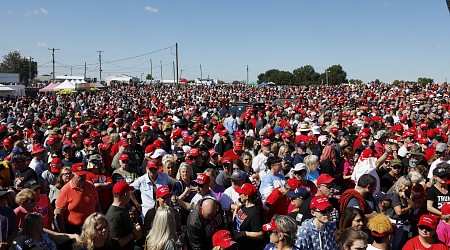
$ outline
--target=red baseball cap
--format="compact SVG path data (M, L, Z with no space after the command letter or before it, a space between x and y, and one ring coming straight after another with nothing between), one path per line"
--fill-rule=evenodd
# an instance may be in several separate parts
M337 127L332 127L331 129L330 127L330 132L333 133L337 133L339 130L339 128Z
M34 155L32 154L37 154L44 151L46 149L40 144L36 144L34 145L33 145L31 154Z
M157 198L161 198L167 195L172 194L170 191L169 187L167 186L161 186L157 188L156 192L156 196Z
M149 159L147 163L147 168L150 169L158 168L158 160L156 159Z
M83 163L76 163L72 165L72 172L77 174L78 175L86 175L88 173L86 165Z
M271 144L271 140L267 138L265 138L261 140L261 145L263 146L267 146Z
M228 135L228 130L224 129L222 131L221 129L219 133L221 137L222 136Z
M441 211L442 215L449 215L450 213L450 203L448 202L446 202L446 204L445 202L441 208Z
M198 148L191 148L188 153L189 156L193 156L195 157L200 155L200 149Z
M204 130L200 130L198 133L199 136L203 136L207 134L208 133Z
M238 138L234 140L233 144L233 148L236 150L242 150L243 143L241 139Z
M193 137L189 135L187 136L186 136L182 139L186 142L193 142L194 141L194 137Z
M53 158L50 164L50 171L53 173L59 173L62 166L62 162L60 158Z
M123 161L127 160L128 162L130 159L128 154L121 154L120 158L119 159L119 160Z
M199 174L196 179L195 182L198 184L209 184L210 180L210 178L207 174L201 173L203 174Z
M92 142L89 138L85 138L87 139L84 139L83 143L84 145L88 145L92 144Z
M125 194L135 189L133 188L135 187L127 185L127 182L123 181L119 181L114 185L112 190L113 196L117 196Z
M13 144L13 142L11 138L8 137L3 140L3 145L6 146L12 146Z
M240 187L235 188L235 191L239 194L244 194L252 197L256 195L257 192L256 187L249 183L245 183Z
M263 230L266 231L279 230L279 229L274 220L272 219L270 223L264 224L262 227Z
M151 153L155 151L155 146L152 144L148 145L145 149L145 154L147 154Z
M311 211L312 209L316 209L320 211L322 211L331 206L332 206L327 197L320 195L318 196L316 196L311 199L310 207Z
M329 184L333 182L334 180L334 179L331 175L327 174L321 174L317 179L317 186L324 184Z
M212 156L217 155L219 154L214 150L216 149L212 148L208 150L208 151L210 155L210 157L214 157Z
M223 157L221 161L222 164L227 163L232 163L232 161L231 157Z
M289 138L293 135L292 134L288 132L284 132L283 134L282 132L282 138Z
M421 216L418 224L416 225L421 226L426 226L434 230L435 228L436 230L436 226L437 222L436 219L431 216L431 215L426 214Z
M233 240L232 234L227 230L219 230L213 235L212 239L213 245L214 247L218 246L224 249L230 248L232 245L237 244L237 242Z
M366 159L370 157L373 157L373 151L370 149L366 149L362 151L361 156L363 159Z

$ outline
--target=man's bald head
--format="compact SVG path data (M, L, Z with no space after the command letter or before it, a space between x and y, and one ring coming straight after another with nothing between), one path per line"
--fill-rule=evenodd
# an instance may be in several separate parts
M201 205L201 215L206 219L210 219L214 218L217 212L217 206L216 202L212 199L207 199L203 201Z

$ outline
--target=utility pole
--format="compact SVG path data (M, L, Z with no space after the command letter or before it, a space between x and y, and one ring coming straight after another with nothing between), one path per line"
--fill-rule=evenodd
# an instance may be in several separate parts
M86 76L87 66L85 61L84 72L84 79L86 79Z
M247 64L247 70L246 71L247 75L247 79L246 83L248 86L249 82L249 77L248 72L249 74L248 66Z
M72 67L70 68L71 70L71 77L73 75L72 72Z
M326 84L328 85L329 84L328 79L328 70L325 71L326 75Z
M153 80L154 76L153 78L152 67L152 60L150 57L150 67L151 65L150 70L151 80L150 78L152 84Z
M176 43L176 83L178 86L179 82L179 77L178 72L179 72L178 68L179 70L178 57L178 43Z
M203 79L202 74L202 67L200 63L200 76L201 74L200 80L202 80Z
M52 61L53 69L52 73L53 77L53 82L55 82L55 60L54 53L55 55L55 50L59 50L60 49L55 49L54 47L51 49L49 48L48 50L52 50Z
M163 83L163 71L162 62L160 59L160 64L161 78L161 83Z
M175 63L173 60L173 70L174 84L178 84L177 81L176 76L178 76L178 74L175 74Z
M32 75L31 66L31 60L34 59L30 56L28 57L29 61L29 74L28 81L28 85L30 85L31 81L31 73Z
M100 67L99 71L100 83L102 80L102 63L101 54L105 51L98 50L100 51L96 51L99 53L99 59Z

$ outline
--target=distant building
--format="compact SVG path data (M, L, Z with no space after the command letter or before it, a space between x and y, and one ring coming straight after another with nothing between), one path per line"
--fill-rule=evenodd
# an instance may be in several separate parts
M20 81L20 74L18 73L0 73L0 82L7 83L19 83Z

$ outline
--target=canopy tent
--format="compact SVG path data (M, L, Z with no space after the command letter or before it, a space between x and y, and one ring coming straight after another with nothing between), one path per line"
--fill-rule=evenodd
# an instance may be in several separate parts
M57 86L53 88L56 92L57 91L65 89L68 89L75 90L75 85L70 83L68 80L65 80L64 82Z
M77 93L77 91L69 89L63 89L65 90L61 90L55 94L62 95L66 95L74 93Z
M257 84L254 82L249 83L248 85L252 86L256 86Z
M106 88L106 86L105 86L99 82L94 82L96 83L91 83L91 87L99 89L104 88Z
M11 95L13 94L15 90L11 88L4 85L0 84L0 96L4 96Z
M76 84L80 84L81 82L79 79L75 80L74 84L75 83Z
M268 85L277 85L273 82L269 82Z
M262 86L260 87L265 86L268 85L264 82L261 83L257 86Z
M60 84L60 82L56 82L58 83L51 83L44 87L40 89L39 88L39 92L50 92L54 90L52 89Z

